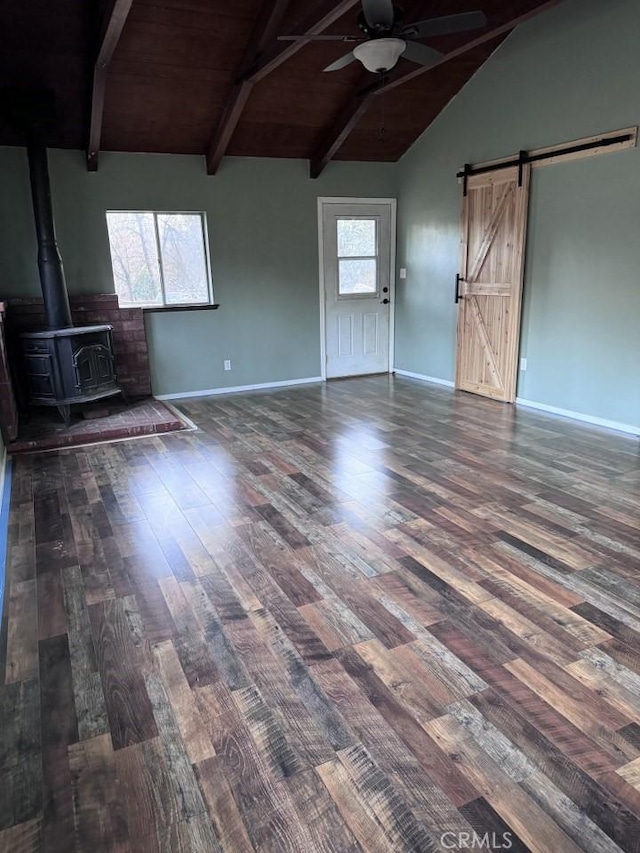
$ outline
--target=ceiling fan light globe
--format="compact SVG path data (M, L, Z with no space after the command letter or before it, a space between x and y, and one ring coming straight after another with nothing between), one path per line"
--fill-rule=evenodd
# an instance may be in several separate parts
M369 72L386 72L393 68L406 48L406 41L398 38L381 38L371 40L358 45L353 50L354 55Z

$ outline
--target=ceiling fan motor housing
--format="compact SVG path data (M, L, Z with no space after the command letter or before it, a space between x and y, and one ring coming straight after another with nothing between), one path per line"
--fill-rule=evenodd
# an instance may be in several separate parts
M405 15L404 11L399 6L393 5L394 18L391 27L387 27L383 24L377 25L368 23L366 19L363 10L359 12L357 20L358 26L365 34L371 38L378 38L386 36L402 27L404 21Z

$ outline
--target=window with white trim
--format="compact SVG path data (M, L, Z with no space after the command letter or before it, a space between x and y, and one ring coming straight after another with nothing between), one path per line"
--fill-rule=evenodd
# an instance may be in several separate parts
M337 235L338 291L338 297L371 296L378 293L378 219L352 216L347 218L340 217L336 219Z
M205 306L213 303L205 213L156 212L148 211L107 211L106 216L115 288L121 306L152 307Z

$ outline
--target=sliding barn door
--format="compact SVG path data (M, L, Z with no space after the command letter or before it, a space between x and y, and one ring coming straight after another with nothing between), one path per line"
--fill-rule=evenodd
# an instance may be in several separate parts
M456 388L507 402L515 400L520 326L521 304L530 167L524 166L519 186L518 167L472 176L467 179L467 192L463 199L462 221L461 273L457 291L458 307L456 375Z

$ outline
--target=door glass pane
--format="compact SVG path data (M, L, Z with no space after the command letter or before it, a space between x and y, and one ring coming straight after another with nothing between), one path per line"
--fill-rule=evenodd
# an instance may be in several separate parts
M377 293L377 261L374 257L370 259L338 259L338 291L340 295L367 294Z
M201 216L196 214L158 214L158 227L164 279L166 304L184 304L205 303L209 301L208 277Z
M107 212L107 222L115 285L121 304L128 305L162 305L162 292L153 213L137 212L115 213Z
M337 219L337 257L375 257L377 253L376 240L376 219L349 218Z

